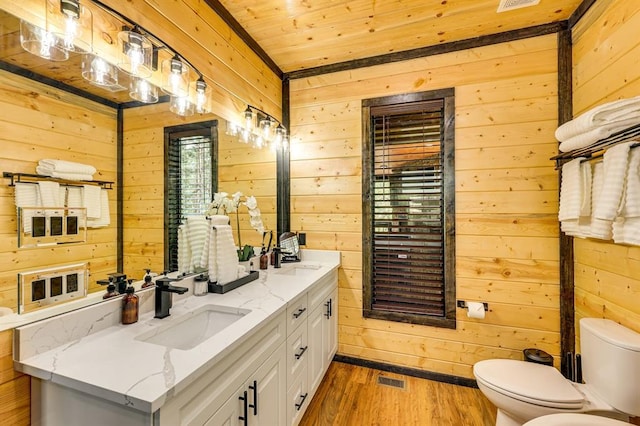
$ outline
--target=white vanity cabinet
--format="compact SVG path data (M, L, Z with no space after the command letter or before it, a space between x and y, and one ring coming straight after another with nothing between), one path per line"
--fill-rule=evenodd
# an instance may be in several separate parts
M308 319L309 351L308 363L309 376L308 374L309 389L315 393L337 350L337 288L331 288L323 289L321 301L311 312Z

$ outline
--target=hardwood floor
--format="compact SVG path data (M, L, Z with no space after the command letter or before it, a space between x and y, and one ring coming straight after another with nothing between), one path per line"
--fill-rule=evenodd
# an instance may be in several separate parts
M333 361L315 396L301 421L300 426L360 426L414 425L427 426L486 426L495 425L496 409L478 389L454 385L357 366ZM378 384L378 376L406 381L404 389Z

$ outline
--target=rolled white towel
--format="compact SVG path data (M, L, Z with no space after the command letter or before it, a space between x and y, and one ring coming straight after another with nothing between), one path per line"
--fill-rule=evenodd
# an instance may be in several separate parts
M632 143L628 142L613 146L605 152L603 162L604 168L603 185L602 190L598 199L594 204L593 218L598 219L612 221L616 218L621 204L624 188L630 147Z
M579 218L581 209L582 185L581 169L580 167L583 157L579 157L568 162L562 166L562 173L559 212L558 217L560 221Z
M62 160L54 159L43 159L38 161L38 166L44 171L48 170L52 172L75 174L93 175L97 171L95 167L86 164Z
M554 134L559 141L564 141L573 137L587 132L596 127L626 120L629 122L635 121L640 123L640 96L632 98L619 100L606 103L593 108L587 111L559 127ZM628 127L633 125L629 123Z

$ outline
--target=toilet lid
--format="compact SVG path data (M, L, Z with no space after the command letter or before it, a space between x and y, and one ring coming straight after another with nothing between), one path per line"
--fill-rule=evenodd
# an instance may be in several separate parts
M619 426L628 425L628 423L612 419L594 415L582 414L563 413L561 414L556 414L548 415L536 418L524 424L524 426Z
M479 362L474 365L474 374L477 380L482 382L486 386L496 391L516 399L543 406L565 409L578 409L582 407L584 401L583 397L558 370L549 366L523 361L500 359L492 359Z

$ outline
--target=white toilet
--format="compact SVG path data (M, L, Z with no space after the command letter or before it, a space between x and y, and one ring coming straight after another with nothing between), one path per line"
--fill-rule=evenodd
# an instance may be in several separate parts
M582 414L575 414L563 413L561 414L555 414L538 417L524 424L524 426L619 426L630 425L628 423L596 415Z
M628 415L640 416L640 334L610 320L590 318L580 320L582 367L585 384L574 383L564 378L560 372L552 367L523 361L496 359L481 361L475 364L473 370L479 388L498 409L496 426L521 426L532 419L546 415L564 413L588 413L628 421Z

